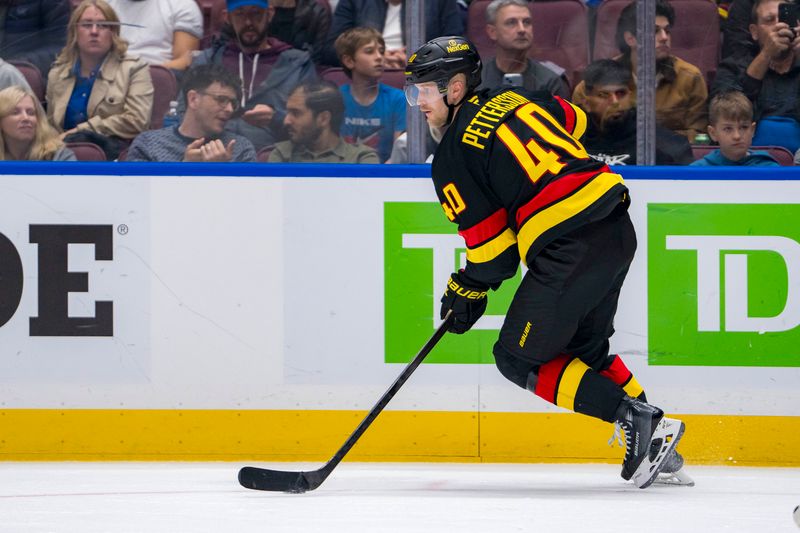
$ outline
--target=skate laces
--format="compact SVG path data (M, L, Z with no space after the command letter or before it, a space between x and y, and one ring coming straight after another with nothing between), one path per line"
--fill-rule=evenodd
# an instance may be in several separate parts
M622 426L618 421L614 423L614 431L612 435L607 442L610 447L614 448L615 442L620 447L627 447L627 438L623 441L622 430ZM627 437L627 431L626 434Z

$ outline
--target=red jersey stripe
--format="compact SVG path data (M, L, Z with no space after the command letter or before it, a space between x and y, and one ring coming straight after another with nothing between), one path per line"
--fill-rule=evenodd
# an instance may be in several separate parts
M605 166L603 168L585 172L578 172L567 175L547 185L540 193L533 197L530 201L519 208L516 214L516 221L517 229L521 227L523 222L539 210L567 196L571 193L576 190L596 176L604 172L610 172L609 167Z
M506 209L502 208L497 211L479 223L467 229L458 232L464 239L468 248L474 248L486 242L502 233L507 227L507 221L508 215Z

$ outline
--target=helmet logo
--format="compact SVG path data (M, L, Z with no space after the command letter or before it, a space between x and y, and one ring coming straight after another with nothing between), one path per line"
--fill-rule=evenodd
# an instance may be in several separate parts
M412 63L417 56L417 54L415 53L409 58L408 63Z
M446 49L447 53L452 53L465 50L469 50L469 45L466 43L458 43L458 41L452 39L448 41L448 45Z

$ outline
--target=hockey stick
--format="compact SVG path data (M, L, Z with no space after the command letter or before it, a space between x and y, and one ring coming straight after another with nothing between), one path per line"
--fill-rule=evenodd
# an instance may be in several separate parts
M301 493L318 488L336 467L418 367L443 336L453 321L452 310L448 312L443 322L415 357L404 369L334 456L322 467L316 470L299 472L274 470L255 467L244 467L239 471L238 478L240 484L246 488L258 490L297 493Z

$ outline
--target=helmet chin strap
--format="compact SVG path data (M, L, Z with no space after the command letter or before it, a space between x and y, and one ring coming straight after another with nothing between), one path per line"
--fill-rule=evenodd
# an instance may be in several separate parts
M472 93L466 93L457 103L453 104L448 103L447 94L443 95L443 103L447 106L448 110L448 114L444 126L449 126L452 120L455 113L455 109L461 105L470 95Z

